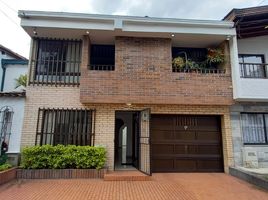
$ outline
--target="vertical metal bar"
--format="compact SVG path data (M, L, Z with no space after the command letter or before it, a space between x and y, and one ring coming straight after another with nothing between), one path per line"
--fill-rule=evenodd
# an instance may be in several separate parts
M37 140L39 132L40 118L40 107L38 110L37 126L36 127L36 134L35 145L37 145Z
M73 52L73 41L69 41L68 44L68 48L70 45L70 49L69 62L69 67L68 72L69 70L68 77L68 84L71 84L71 78L72 64L73 59L72 58L73 54L72 56Z
M49 121L51 119L49 119L52 112L51 113L51 109L48 109L46 112L45 119L46 117L46 121L45 134L45 144L48 144L48 138L47 135L48 137Z
M59 136L58 134L59 143L62 144L63 144L62 139L62 122L64 119L64 115L62 114L64 114L62 110L57 109L57 111L59 114L59 131L58 132Z
M81 57L82 45L81 41L79 41L78 46L79 50L78 57L78 61L77 65L78 69L77 72L78 70L76 85L77 83L77 87L80 82L81 70Z
M64 86L66 86L66 69L67 63L68 49L68 45L66 45L66 41L65 40L61 41L63 42L63 51L65 55L63 63L64 62L65 63L64 66Z
M266 145L268 142L268 137L267 128L266 124L267 124L265 116L265 114L263 114L264 130L265 137L265 141Z
M62 127L61 132L61 136L60 141L61 139L62 144L66 145L67 144L66 139L66 134L65 136L66 130L65 123L67 115L67 114L66 110L63 110L61 111L63 114Z
M63 68L63 61L64 63L63 59L63 55L64 51L63 53L64 49L63 50L64 46L63 48L63 42L60 42L59 46L61 50L60 53L61 51L61 59L60 70L59 74L60 74L59 78L60 84L61 86L63 84L62 80Z
M80 136L81 134L81 128L82 114L82 109L79 109L78 112L78 116L79 114L78 119L77 125L78 127L77 132ZM82 145L86 145L84 144L85 140L84 142L85 138L82 139L83 143Z
M41 72L40 71L42 63L42 44L41 40L38 39L38 45L37 49L38 47L37 58L36 70L37 80L37 84L39 87L40 80L40 76Z
M47 67L46 74L46 85L48 85L48 80L50 72L50 68L51 64L50 66L51 58L51 56L50 55L53 54L52 50L51 46L52 48L52 44L50 44L54 41L49 41L47 45L48 45L48 52L49 50L48 54L49 56L48 57Z
M71 140L70 125L71 111L70 109L67 109L68 116L67 125L67 133L66 131L68 138L67 136L68 140L68 143L66 144L71 144Z
M58 122L58 112L56 108L55 111L55 118L54 123L53 138L53 145L59 144L55 142L57 141L56 138L57 140L58 130L58 126L57 128Z
M40 69L42 72L42 80L41 85L43 85L44 81L44 70L45 72L44 68L46 64L46 56L45 56L47 53L47 46L48 40L46 40L42 41L43 46L42 44L43 47L44 45L44 51L42 52L41 56L42 56L41 60L44 62L40 62L44 64L42 65L41 63L40 68ZM44 57L43 59L43 55L42 57L43 53L44 52ZM42 68L43 65L43 70Z
M44 109L40 109L40 112L42 112L42 124L41 128L40 141L40 145L43 145L44 136L44 132L45 120L45 110Z
M54 133L53 129L55 124L55 114L54 107L51 111L52 115L51 121L50 136L50 145L53 145L52 140L52 136L54 139Z
M58 76L57 78L58 75L59 61L59 59L60 47L58 43L57 48L57 58L55 70L55 83L56 87L57 85Z
M83 124L82 139L82 145L86 145L86 141L87 127L87 112L88 111L84 110Z
M84 145L90 145L88 142L88 134L90 137L91 132L89 132L88 117L88 111L86 108L85 113L85 125L84 138L83 136L84 143L83 141Z
M76 136L75 134L76 140L76 142L78 142L79 132L79 121L80 123L79 115L79 111L76 107L75 112L75 120L76 128L75 126L76 131L75 129ZM80 145L79 142L78 145Z
M72 73L72 77L73 81L72 79L72 85L75 86L75 82L76 74L75 75L76 71L76 66L77 52L77 41L75 41L73 42L74 48L74 53L73 62Z
M95 133L96 119L96 110L92 110L94 111L91 111L91 121L92 125L91 123L92 130L92 134L93 138L92 145L95 146ZM93 118L93 122L92 124L92 120Z
M72 133L71 144L76 145L77 129L77 109L72 109L70 112L72 116L71 117L70 124L72 124Z

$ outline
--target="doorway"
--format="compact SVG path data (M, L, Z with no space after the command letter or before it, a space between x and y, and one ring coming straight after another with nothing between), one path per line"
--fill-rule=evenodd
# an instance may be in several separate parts
M138 168L139 166L139 144L140 116L140 112L138 111L116 111L115 116L115 164L114 166L115 170L134 170Z

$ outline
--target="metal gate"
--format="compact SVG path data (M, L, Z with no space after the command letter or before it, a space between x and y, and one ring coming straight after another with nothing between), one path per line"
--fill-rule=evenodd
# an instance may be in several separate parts
M150 136L150 109L145 109L140 112L140 124L139 143L139 154L140 152L139 161L139 170L144 173L148 175L151 175L151 155Z

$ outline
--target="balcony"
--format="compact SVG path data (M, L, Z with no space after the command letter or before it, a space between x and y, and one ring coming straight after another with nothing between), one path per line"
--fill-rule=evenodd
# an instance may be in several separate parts
M235 100L240 101L247 101L262 102L266 102L268 99L268 78L267 74L268 64L264 63L240 63L240 67L239 72L237 70L236 74L240 73L234 77L234 86L236 91L235 94Z
M117 37L115 40L115 58L114 63L96 63L91 61L95 59L89 52L89 62L87 66L81 66L80 101L85 104L92 103L110 103L153 104L172 104L205 105L230 105L233 103L232 96L230 65L228 55L228 44L224 41L219 44L226 56L225 61L217 66L208 65L203 68L187 68L187 66L180 68L176 68L172 63L172 44L170 39L162 38ZM187 60L192 59L194 62L196 56L201 60L207 56L206 48L194 47L182 48L187 51ZM106 57L100 60L107 60ZM205 54L201 55L202 50Z

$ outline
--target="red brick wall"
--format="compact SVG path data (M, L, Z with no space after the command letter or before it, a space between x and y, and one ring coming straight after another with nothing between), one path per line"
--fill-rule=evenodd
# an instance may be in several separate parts
M228 105L232 104L232 94L230 68L229 62L226 63L226 74L211 74L189 73L172 73L171 43L171 39L147 38L117 37L115 41L115 71L91 71L85 68L88 59L84 53L83 55L80 91L80 99L82 103L124 103L147 104L166 104L211 105ZM85 49L89 44L84 44Z

